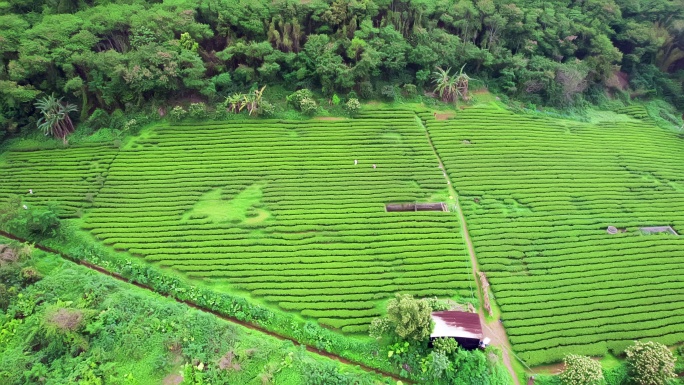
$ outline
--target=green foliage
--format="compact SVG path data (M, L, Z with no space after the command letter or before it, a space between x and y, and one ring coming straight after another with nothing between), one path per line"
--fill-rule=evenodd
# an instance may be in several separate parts
M396 297L389 301L387 307L387 318L392 326L391 330L404 340L415 341L422 341L429 337L433 326L431 316L432 310L427 301L423 299L416 299L412 296L407 294L397 294Z
M267 86L264 86L260 89L255 89L247 94L234 94L226 98L225 103L226 108L232 113L237 114L241 112L245 109L247 110L250 116L258 116L264 114L272 114L275 107L263 99L263 93Z
M565 370L560 374L560 378L563 385L600 385L604 383L604 378L600 362L594 360L589 357L570 354L564 358Z
M345 109L350 116L354 116L358 114L359 113L361 109L361 105L358 99L350 97L345 104Z
M450 355L456 352L458 348L458 344L455 339L451 338L437 338L432 341L435 351L439 352L446 355Z
M334 106L338 106L341 102L341 100L337 94L334 94L331 100L331 101Z
M6 203L0 206L0 228L22 237L29 239L40 239L48 237L54 237L57 233L60 227L60 219L57 213L57 206L52 203L45 207L36 207L33 205L24 204L19 196L12 196Z
M207 115L207 109L206 104L202 102L197 102L199 103L191 103L188 109L188 115L191 119L195 119L197 120L202 119L206 119Z
M677 375L674 371L675 365L675 358L670 350L663 344L651 341L645 342L635 341L633 346L631 346L625 350L626 359L629 367L630 375L634 382L640 385L664 385L670 382Z
M77 107L69 103L64 103L59 99L55 98L53 94L39 99L35 104L41 115L37 123L38 128L46 135L52 135L63 140L65 144L67 141L66 136L74 131L74 127L68 113L77 112Z
M7 316L0 312L0 376L3 384L12 385L41 382L39 378L48 378L56 383L100 384L112 382L140 384L161 383L164 376L177 374L182 369L185 383L200 384L233 383L240 384L263 380L268 383L305 383L303 378L311 378L312 383L328 383L325 379L332 379L341 384L376 384L380 377L320 357L266 335L257 335L245 328L142 290L79 266L59 260L57 256L42 256L51 266L44 279L35 283L17 286L7 299ZM219 362L228 367L221 370Z
M394 99L398 94L385 84L411 84L426 87L435 68L466 68L491 89L538 104L572 105L601 96L606 88L615 89L616 71L626 72L637 95L664 97L680 108L684 103L682 76L681 22L684 12L678 1L610 1L600 7L597 2L547 2L542 5L522 2L463 1L450 4L437 1L401 2L370 0L355 4L315 1L299 4L256 0L248 5L221 0L208 3L107 1L97 3L66 1L33 3L23 0L4 3L0 24L0 130L10 133L31 125L40 117L28 105L42 92L66 95L78 105L84 119L89 111L99 108L109 113L118 108L129 114L174 97L201 94L213 102L232 92L247 92L253 84L282 84L290 89L307 88L319 90L326 98L353 90L363 99L379 96ZM403 90L410 97L413 89ZM567 94L575 94L568 103Z
M180 39L180 45L183 49L188 50L196 53L199 47L199 44L193 40L189 33L186 32L181 34Z
M174 106L172 110L170 111L169 116L172 121L176 121L177 122L182 120L187 116L188 112L181 106Z
M317 103L314 99L310 98L303 98L300 102L299 107L300 111L304 114L309 116L313 115L317 112L318 108L318 104Z
M302 112L305 114L310 115L314 114L317 110L318 106L314 99L313 94L309 89L301 89L286 97L286 102L297 110Z

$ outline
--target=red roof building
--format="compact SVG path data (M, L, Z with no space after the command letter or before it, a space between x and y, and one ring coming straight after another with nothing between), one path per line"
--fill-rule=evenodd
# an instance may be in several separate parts
M477 313L471 313L456 311L441 311L431 313L435 325L433 331L430 336L431 339L444 337L453 338L458 342L460 346L466 349L476 349L480 344L484 336L483 334L479 316Z

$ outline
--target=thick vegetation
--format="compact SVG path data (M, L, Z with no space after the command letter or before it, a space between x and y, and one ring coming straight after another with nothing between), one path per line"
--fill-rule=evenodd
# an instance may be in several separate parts
M18 259L0 258L0 382L7 385L20 384L62 384L69 383L85 385L112 384L176 384L193 385L225 383L246 384L377 384L394 382L321 358L295 346L199 312L157 295L152 295L111 278L38 251L31 260L27 252Z
M503 314L503 321L513 346L530 365L561 360L568 353L602 355L610 350L619 354L636 339L651 339L670 345L684 341L684 323L680 309L684 304L684 284L682 278L684 237L666 233L643 235L641 227L670 225L680 233L684 232L684 165L683 161L684 143L677 134L655 127L652 122L607 114L597 124L513 114L507 111L489 107L466 109L450 121L436 121L429 115L425 116L431 136L457 191L466 216L480 266L487 274Z
M636 95L661 95L682 106L682 68L684 64L684 37L682 0L591 0L587 1L471 0L276 0L140 1L11 0L0 4L0 129L12 131L35 124L34 100L44 94L61 96L78 106L83 121L91 114L118 116L143 107L164 114L181 98L201 98L216 103L236 91L244 92L255 84L281 84L292 90L303 87L320 89L326 97L353 92L362 98L382 97L391 99L429 87L436 67L461 69L489 87L541 104L574 105L586 98L599 100L606 90L615 93L630 87Z

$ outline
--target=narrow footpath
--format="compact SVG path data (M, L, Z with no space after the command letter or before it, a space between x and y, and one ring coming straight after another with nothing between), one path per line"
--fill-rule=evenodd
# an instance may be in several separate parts
M479 287L479 279L477 275L477 262L473 244L469 234L467 224L458 199L458 195L439 155L433 143L429 133L421 118L416 115L416 122L425 132L428 142L432 149L447 182L449 194L450 194L449 201L456 209L461 225L462 235L466 244L471 264L471 268L479 304L478 311L480 322L487 331L485 335L493 340L492 344L501 348L503 361L509 372L515 385L520 385L519 379L512 367L510 353L512 349L503 326L500 322L495 321L488 323L484 315L482 296Z
M304 344L294 339L276 333L258 326L199 306L191 302L178 299L172 296L165 296L156 292L153 288L137 282L128 279L117 273L109 271L104 268L70 256L57 250L35 243L34 247L46 252L58 255L64 259L124 282L176 301L186 305L202 312L211 314L224 320L270 336L280 340L286 340L290 341L297 346L304 346L308 352L334 360L344 364L357 367L362 370L383 376L405 384L413 384L414 382L410 380L391 373L367 366L361 363L349 360L335 354L320 350L312 346ZM0 236L20 242L25 243L30 241L0 230Z

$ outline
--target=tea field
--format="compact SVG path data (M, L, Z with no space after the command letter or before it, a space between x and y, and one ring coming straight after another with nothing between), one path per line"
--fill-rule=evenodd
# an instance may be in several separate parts
M676 134L656 127L647 121L623 117L594 124L524 115L491 108L473 108L462 111L454 120L438 121L425 117L434 144L458 192L481 269L486 272L502 312L503 321L513 347L529 365L558 361L567 353L602 355L609 350L620 351L635 339L651 339L671 345L684 340L684 237L670 234L642 235L641 226L669 226L684 233L684 140ZM614 226L618 233L608 234L607 226Z
M470 296L471 272L455 212L385 212L385 203L444 201L448 196L447 185L424 131L416 124L414 112L388 111L369 114L353 120L287 122L258 120L224 123L178 124L155 126L119 150L107 147L71 148L39 151L9 152L0 171L0 197L19 192L29 204L43 204L52 200L63 203L64 213L79 218L78 223L105 244L196 279L215 283L242 292L346 332L365 332L372 318L379 315L383 300L401 291L421 296Z
M460 111L450 120L437 120L427 111L383 110L362 113L357 119L290 121L264 120L163 124L148 129L119 148L109 145L84 145L55 149L6 151L0 160L0 200L19 193L28 206L57 202L64 215L103 244L219 289L240 293L347 333L365 333L372 318L380 314L385 300L396 292L438 297L471 296L474 284L457 214L449 211L385 212L385 203L448 202L449 194L443 172L447 172L459 197L474 244L480 269L487 274L513 348L530 366L561 360L566 353L598 355L621 350L636 339L652 339L671 345L684 340L684 237L670 234L642 234L641 226L669 226L684 233L684 139L635 115L612 115L593 123L516 114L493 106L477 106ZM415 116L422 118L446 170L441 170L426 134ZM607 227L613 226L618 233L608 234Z

